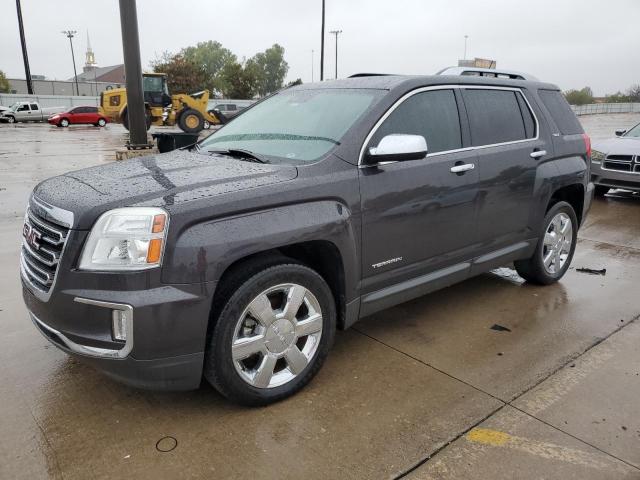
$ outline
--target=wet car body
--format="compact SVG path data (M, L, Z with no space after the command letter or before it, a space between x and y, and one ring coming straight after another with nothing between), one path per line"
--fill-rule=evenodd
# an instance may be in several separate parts
M560 134L551 115L537 95L538 90L558 91L556 86L534 82L456 77L403 77L391 76L348 80L303 86L296 89L379 89L380 97L318 161L263 164L212 153L180 151L72 172L44 181L34 189L27 214L22 259L23 296L36 327L62 350L82 356L113 377L136 386L161 389L191 389L200 385L215 292L228 269L245 259L276 251L306 263L330 280L337 304L339 328L347 328L360 318L515 260L530 257L537 246L540 225L552 198L561 198L573 203L581 223L590 207L593 186L589 182L585 142L582 132ZM461 129L462 148L428 156L428 169L421 168L420 160L363 165L363 151L374 129L397 103L418 90L453 90L457 102L463 102L465 88L520 92L536 119L536 137L474 148L466 122ZM169 220L161 268L123 272L86 271L77 267L89 234L100 215L121 207L155 207L167 212ZM31 228L50 239L55 265L48 270L35 263L29 250ZM130 335L125 343L113 339L112 320L121 314L129 319ZM480 168L458 172L451 169L463 162L475 162ZM45 270L46 277L40 277L36 267Z

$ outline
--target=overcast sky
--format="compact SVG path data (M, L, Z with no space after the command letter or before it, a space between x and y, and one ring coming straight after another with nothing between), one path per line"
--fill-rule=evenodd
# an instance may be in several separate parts
M464 50L464 35L468 35L468 55L495 59L499 68L520 70L557 84L563 89L591 86L597 96L623 89L640 81L640 0L327 0L326 31L340 29L338 75L342 77L358 72L385 72L415 74L431 74L444 67L456 64ZM164 50L172 51L207 40L217 40L240 57L249 57L277 42L285 48L285 58L290 65L288 79L300 77L305 83L311 80L312 48L315 52L315 80L319 78L321 0L137 0L143 68L148 69L149 61ZM117 0L23 0L22 5L31 71L49 78L66 79L74 75L67 40L60 32L64 29L78 30L75 51L79 72L83 64L87 29L99 66L122 63L122 49ZM0 12L0 68L11 77L24 78L14 1L4 0ZM333 35L326 34L325 79L334 77L335 44Z

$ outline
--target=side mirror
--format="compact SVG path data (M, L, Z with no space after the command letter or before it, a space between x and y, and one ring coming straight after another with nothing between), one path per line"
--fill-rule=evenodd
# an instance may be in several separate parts
M628 130L624 129L620 129L622 130L616 130L615 133L616 136L619 137L623 136L626 132Z
M427 153L427 143L424 137L420 135L400 134L392 134L386 136L381 139L377 147L370 147L365 155L365 163L372 164L383 162L416 160L423 159Z

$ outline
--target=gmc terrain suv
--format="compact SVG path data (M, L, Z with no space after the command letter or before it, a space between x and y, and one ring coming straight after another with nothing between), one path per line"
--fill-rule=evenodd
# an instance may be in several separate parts
M565 275L574 253L577 231L589 208L594 188L589 180L590 142L556 85L520 80L457 76L371 76L293 87L267 98L188 151L182 150L76 171L44 181L33 190L25 217L21 263L24 299L36 328L58 347L91 363L113 378L140 387L162 389L197 389L203 377L230 400L247 405L267 404L292 394L309 382L327 357L337 328L346 328L361 318L511 262L526 281L549 285Z

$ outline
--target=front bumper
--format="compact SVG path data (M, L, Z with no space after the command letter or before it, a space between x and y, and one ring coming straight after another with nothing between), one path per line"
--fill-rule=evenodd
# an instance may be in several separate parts
M23 297L34 326L55 346L89 364L120 382L140 388L159 390L185 390L198 388L201 381L207 330L213 287L208 284L184 285L162 285L155 288L135 289L141 285L134 281L127 290L100 290L93 288L70 288L69 281L77 285L77 275L86 280L85 286L94 287L101 273L61 272L50 297L43 299L23 277ZM112 335L113 311L123 312L127 327L125 341L115 341ZM113 288L110 275L100 281L104 288ZM121 279L119 288L128 288Z
M602 168L602 163L592 162L591 167L591 181L597 185L613 188L628 189L626 190L640 191L640 173L636 173L619 171Z

